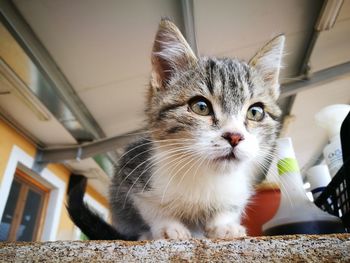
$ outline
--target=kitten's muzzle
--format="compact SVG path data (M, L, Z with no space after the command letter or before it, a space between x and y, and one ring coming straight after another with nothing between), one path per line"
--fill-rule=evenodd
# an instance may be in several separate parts
M219 157L214 160L218 161L233 161L237 159L233 151L231 152L227 155Z
M236 147L239 143L240 141L244 140L244 136L242 134L238 133L225 132L222 136L225 140L227 140L232 147L232 148Z

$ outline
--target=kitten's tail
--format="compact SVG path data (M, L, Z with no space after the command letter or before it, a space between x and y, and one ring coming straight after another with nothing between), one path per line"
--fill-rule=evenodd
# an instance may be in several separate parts
M120 233L112 226L105 221L97 214L91 210L88 206L83 200L84 195L87 183L87 177L80 175L72 175L70 179L69 188L67 209L71 219L81 230L84 234L88 236L92 240L128 240L132 241L137 240L137 237L132 237L124 235Z

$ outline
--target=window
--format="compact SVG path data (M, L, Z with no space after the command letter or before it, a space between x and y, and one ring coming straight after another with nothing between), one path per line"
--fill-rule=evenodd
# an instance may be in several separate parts
M42 230L44 215L46 208L49 193L48 189L21 171L16 169L16 173L11 185L10 191L0 225L0 240L21 241L32 241L39 240Z

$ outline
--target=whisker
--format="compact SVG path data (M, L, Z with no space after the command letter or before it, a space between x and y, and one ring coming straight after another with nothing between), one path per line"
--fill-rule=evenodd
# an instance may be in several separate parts
M156 165L156 163L153 163L153 164L141 173L133 183L129 189L126 195L124 202L124 206L125 206L127 198L131 191L134 186L144 173L152 167ZM174 157L175 155L179 155L183 153L177 153L179 154L175 154L171 156L167 156L170 158ZM149 181L147 181L143 189L144 190L148 182ZM175 159L178 159L184 157L182 156L179 157ZM156 172L153 172L151 178L155 173ZM192 153L186 153L189 155ZM161 161L163 161L162 159ZM160 162L159 160L158 162Z
M179 142L175 143L167 144L155 147L151 147L151 148L141 152L137 154L130 159L119 169L119 173L124 169L127 164L128 164L133 160L139 156L150 151L151 151L167 147L177 145L183 145L185 146L183 142ZM152 144L155 142L151 142L149 143L145 143L137 146L125 153L124 156L128 153L137 148L144 146L148 144ZM121 156L120 159L122 158ZM189 145L191 145L190 143ZM178 148L180 148L179 146Z
M283 183L280 179L280 175L276 174L277 173L273 170L271 170L270 173L273 178L278 182L279 182L280 185L284 191L288 200L291 205L292 207L293 205L293 204L292 200L289 195L285 185ZM266 168L265 164L261 163L262 162L257 162L259 166L263 166L262 167ZM282 192L281 193L282 195Z
M172 164L172 165L169 167L172 168L169 174L172 174L172 172L179 164L178 160L184 159L184 157L186 157L185 160L186 159L192 155L192 153L188 153L186 154L176 158L170 162L166 163L161 166L155 171L154 171L150 177L147 181L144 187L143 188L141 193L143 193L146 187L149 183L150 181L153 177L155 175L160 171L166 166L169 166L169 164ZM173 164L171 163L175 163Z
M165 195L166 192L171 182L176 175L189 163L194 160L193 156L188 156L190 157L186 159L191 159L187 162L179 169L172 175L167 184L163 192L162 199L161 198L161 203L163 203Z
M149 158L148 158L139 164L125 177L123 179L120 183L117 193L119 193L120 188L124 181L125 182L129 176L133 173L140 167L145 164L145 163L150 162L154 159L159 160L159 158L167 158L165 157L171 158L171 156L164 156L164 153L171 154L175 153L180 152L180 154L184 152L187 148L185 147L181 148L180 146L179 148L173 149L171 149L162 153L155 154Z
M166 163L160 167L154 172L153 172L151 176L147 181L144 187L143 188L141 193L143 193L145 189L149 183L150 181L157 172L163 168L171 163L175 162L176 161L182 157L186 156L188 155L183 155L185 156L179 156L181 157L177 158L174 160L168 163ZM177 167L179 163L173 165L170 167L173 167L171 171L169 173L171 174L173 170ZM195 154L197 154L194 151L192 152ZM206 159L205 156L204 159ZM210 161L209 159L208 161Z

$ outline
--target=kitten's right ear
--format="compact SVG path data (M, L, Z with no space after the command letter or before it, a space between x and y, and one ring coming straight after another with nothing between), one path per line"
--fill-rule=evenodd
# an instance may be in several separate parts
M194 53L177 27L170 21L166 19L162 19L159 25L159 27L155 38L152 55L152 86L157 89L165 88L166 85L175 71L182 70L187 68L197 62L197 59Z

